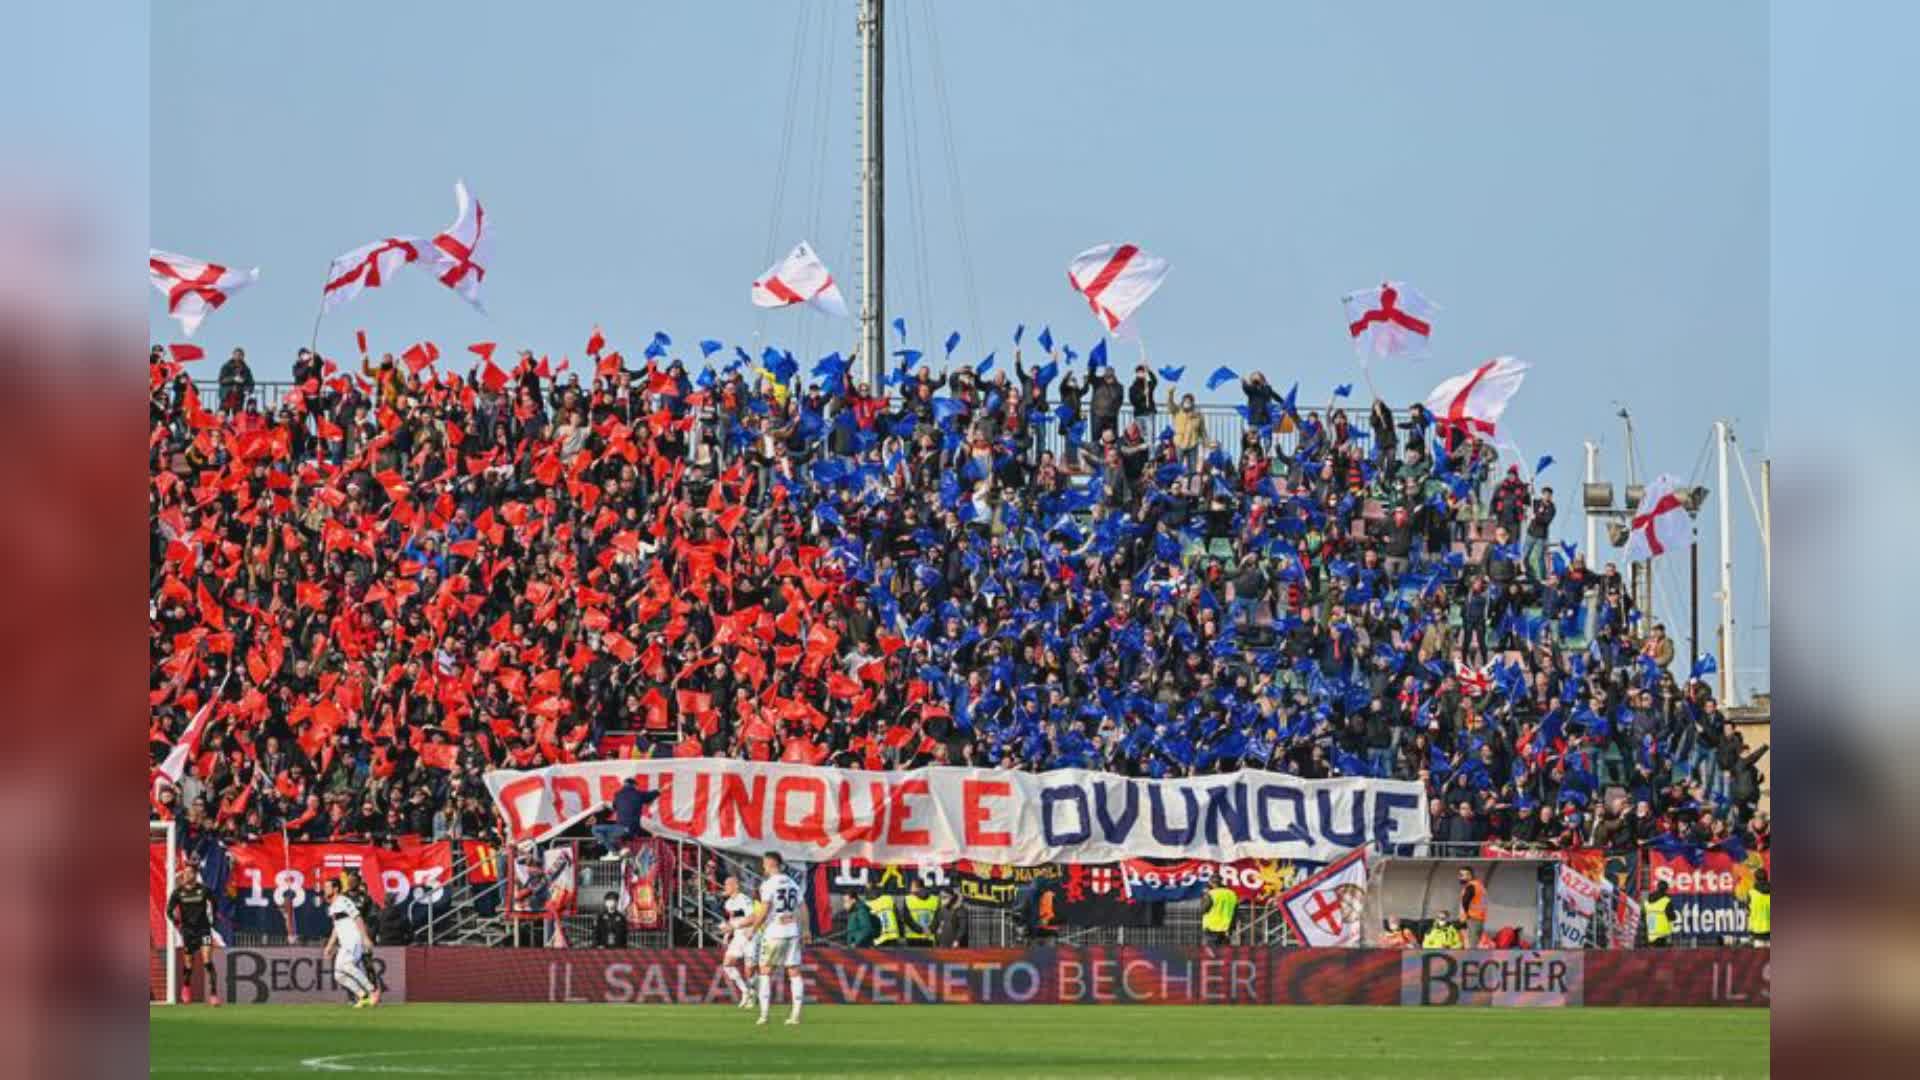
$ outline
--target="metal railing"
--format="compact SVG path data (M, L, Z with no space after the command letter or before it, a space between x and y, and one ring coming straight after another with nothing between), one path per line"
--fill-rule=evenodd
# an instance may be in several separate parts
M1236 458L1247 426L1238 406L1224 403L1199 404L1197 408L1203 419L1203 448L1214 445ZM1172 425L1172 413L1164 409L1140 415L1129 406L1122 406L1117 421L1118 432L1124 433L1137 421L1147 442L1155 444ZM256 404L263 413L275 410L296 386L286 380L257 380L245 400ZM1058 422L1050 416L1036 423L1034 431L1038 447L1063 458L1068 452L1068 442ZM1360 407L1302 407L1325 418L1333 412L1345 412L1356 435L1364 437L1368 434L1369 409ZM218 380L198 379L194 383L206 407L216 408L221 400ZM1270 445L1290 453L1298 443L1295 432L1275 430ZM1080 444L1091 449L1098 444L1083 404L1080 426ZM1404 410L1395 410L1396 424L1409 416Z

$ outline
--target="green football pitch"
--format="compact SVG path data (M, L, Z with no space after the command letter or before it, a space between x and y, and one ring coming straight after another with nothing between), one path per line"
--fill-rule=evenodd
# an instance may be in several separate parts
M153 1076L288 1076L350 1073L471 1077L552 1077L804 1075L1164 1076L1169 1074L1434 1077L1583 1076L1760 1076L1769 1072L1769 1011L1762 1009L1591 1008L1527 1010L1325 1007L1037 1006L821 1006L807 1009L801 1027L781 1026L786 1007L777 1003L771 1027L755 1027L752 1013L722 1006L544 1005L419 1005L360 1010L331 1006L152 1007L149 1063Z

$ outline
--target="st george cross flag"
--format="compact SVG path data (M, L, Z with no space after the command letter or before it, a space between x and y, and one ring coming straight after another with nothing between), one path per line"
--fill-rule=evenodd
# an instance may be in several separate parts
M323 293L322 312L328 312L354 298L366 289L380 287L403 266L421 258L420 243L414 237L389 237L357 248L335 259L331 266Z
M1076 255L1067 269L1070 285L1085 297L1092 311L1108 331L1114 331L1127 321L1163 283L1169 265L1166 260L1146 254L1132 244L1102 244Z
M1490 664L1480 668L1473 667L1460 660L1456 665L1456 679L1463 693L1469 697L1483 697L1491 690L1493 683Z
M1641 502L1632 519L1630 538L1625 550L1629 561L1646 560L1673 550L1686 550L1690 539L1688 515L1677 491L1677 481L1670 474L1661 474L1646 486Z
M149 269L152 283L167 299L167 315L178 320L185 335L191 337L207 314L221 306L235 293L258 280L259 268L239 270L155 249L150 249Z
M1363 366L1369 359L1388 358L1422 359L1428 356L1433 315L1440 309L1405 282L1387 281L1378 288L1355 291L1342 298L1348 320L1349 331Z
M150 788L156 794L162 782L178 786L190 761L200 753L200 745L208 723L223 695L227 679L223 678L221 685L211 694L206 702L190 721L164 759L152 774Z
M1426 400L1425 406L1434 416L1437 428L1445 435L1448 447L1452 447L1460 436L1491 441L1496 432L1497 422L1521 384L1529 365L1509 357L1499 357L1469 372L1447 379L1436 387Z
M807 242L800 242L787 257L753 282L751 293L753 303L758 307L769 308L805 304L825 313L844 318L849 316L848 308L830 273Z
M456 183L457 218L446 230L434 236L422 253L428 268L438 280L475 307L484 311L480 299L480 290L490 262L492 231L481 204L471 197L462 179Z
M1351 947L1363 945L1364 917L1368 879L1367 848L1361 847L1354 850L1282 894L1280 901L1283 914L1298 939L1309 947Z

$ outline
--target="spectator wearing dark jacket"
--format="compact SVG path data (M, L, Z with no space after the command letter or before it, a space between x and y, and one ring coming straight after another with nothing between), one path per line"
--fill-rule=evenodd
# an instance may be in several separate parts
M236 347L219 370L218 377L221 410L228 415L238 413L251 397L255 381L243 349Z
M593 924L593 947L599 949L626 949L629 944L629 928L626 914L620 910L618 893L609 892L604 895L602 908L595 914Z
M1543 580L1548 576L1549 564L1548 552L1551 529L1557 510L1553 500L1553 488L1544 486L1536 495L1526 526L1523 561L1529 572L1536 580Z
M1106 432L1118 433L1118 418L1122 403L1123 390L1109 365L1102 368L1100 374L1094 378L1090 404L1091 430L1090 435L1092 441L1098 444Z
M660 796L659 791L642 791L631 776L624 781L612 800L614 823L594 825L591 830L606 850L605 859L618 859L625 842L643 835L641 817L645 807Z
M1149 438L1157 438L1157 406L1156 395L1159 382L1158 376L1145 364L1139 364L1136 369L1135 375L1128 388L1128 402L1133 415Z

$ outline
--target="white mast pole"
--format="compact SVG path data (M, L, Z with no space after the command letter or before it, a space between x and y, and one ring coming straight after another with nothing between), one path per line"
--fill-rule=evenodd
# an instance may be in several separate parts
M857 34L862 60L860 79L860 126L859 169L862 270L859 349L875 395L880 393L886 365L885 319L884 315L883 108L884 82L883 49L883 0L860 0L857 18Z
M1722 655L1720 662L1722 705L1734 705L1737 685L1735 674L1734 612L1731 519L1729 493L1728 445L1729 429L1726 420L1716 420L1714 426L1718 462L1720 553L1720 587Z
M1770 605L1771 587L1771 504L1770 500L1771 478L1771 466L1770 459L1761 461L1761 526L1763 545L1763 556L1767 598Z
M1585 500L1583 491L1582 503L1584 512L1586 529L1584 554L1589 570L1597 568L1597 535L1598 519L1591 509L1585 509ZM1585 481L1590 484L1598 482L1598 445L1592 441L1586 441L1584 445L1585 453Z

